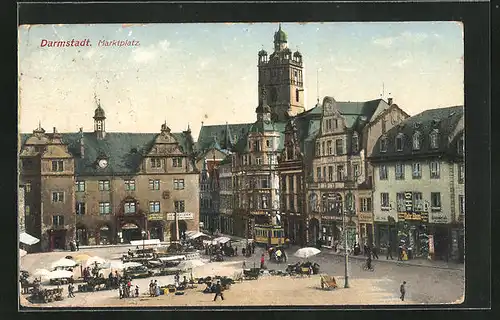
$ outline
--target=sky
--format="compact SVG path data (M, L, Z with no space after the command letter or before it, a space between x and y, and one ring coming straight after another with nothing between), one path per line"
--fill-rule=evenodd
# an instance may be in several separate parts
M76 132L81 127L86 131L93 131L93 113L96 107L96 96L106 113L106 132L159 132L161 124L165 122L175 133L185 130L189 125L196 139L202 124L247 123L256 121L255 109L258 103L258 51L264 48L270 54L273 50L273 37L279 23L234 24L226 23L194 23L190 24L157 24L135 25L109 24L77 25L44 25L20 26L18 30L19 82L19 132L32 132L40 122L45 131ZM282 30L287 33L289 49L298 50L303 54L306 109L314 107L318 97L330 96L339 101L364 101L392 97L394 102L409 114L414 116L423 110L464 104L463 76L463 26L456 22L344 22L323 23L282 23ZM42 40L76 40L89 39L90 47L40 47ZM136 40L140 46L106 47L98 46L98 40Z

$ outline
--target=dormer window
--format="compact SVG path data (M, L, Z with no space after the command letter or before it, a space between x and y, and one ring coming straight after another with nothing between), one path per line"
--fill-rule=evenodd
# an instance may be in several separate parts
M439 133L437 129L435 129L431 132L430 137L430 148L433 149L437 149L439 146Z
M387 152L387 139L386 137L382 137L380 141L380 152Z
M413 143L413 150L420 150L421 146L420 148L421 135L418 131L414 133L413 138L412 145Z
M403 151L403 134L398 134L398 137L397 135L395 143L396 149L396 151Z
M457 145L458 153L458 154L463 155L465 150L464 149L464 137L462 136L458 141Z

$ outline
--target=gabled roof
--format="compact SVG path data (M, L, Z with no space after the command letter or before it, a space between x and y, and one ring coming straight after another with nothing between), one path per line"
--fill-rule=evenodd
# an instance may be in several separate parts
M375 144L371 158L374 160L385 160L396 159L402 157L410 157L430 155L443 155L448 152L449 148L456 148L456 145L448 142L450 134L456 129L458 125L464 125L460 120L464 114L464 110L463 106L454 106L445 108L431 109L406 119L399 125L392 128L384 135L379 138ZM430 140L431 132L436 129L438 130L439 147L436 149L430 149ZM418 132L420 135L420 150L413 150L413 135ZM397 151L395 145L397 136L403 137L403 151ZM387 152L381 152L380 144L383 138L387 139Z
M202 154L206 150L210 148L213 142L215 136L221 148L225 150L231 150L233 147L242 136L246 136L251 127L254 123L244 123L242 124L231 124L202 126L199 133L195 148L198 154Z
M336 101L337 107L340 113L345 119L346 125L348 128L352 128L356 130L360 130L361 129L377 115L384 110L390 107L383 99L376 99L372 100L363 102L348 102ZM328 97L332 99L334 98Z
M108 132L103 140L99 140L94 132L77 132L75 133L61 133L63 143L68 145L68 150L75 158L75 173L78 175L92 175L133 174L138 172L144 155L148 153L152 147L159 133L130 133ZM190 141L192 139L189 132L172 133L184 153L191 154L192 148ZM95 167L96 160L103 154L108 158L108 166L103 169ZM32 134L20 134L21 148L23 147L27 139ZM81 141L83 135L84 155L82 159L81 155Z

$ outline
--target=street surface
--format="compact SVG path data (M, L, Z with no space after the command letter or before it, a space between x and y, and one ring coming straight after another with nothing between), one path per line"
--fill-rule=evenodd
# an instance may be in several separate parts
M364 305L387 304L441 304L460 303L463 297L464 287L464 271L459 269L449 269L410 265L403 262L387 262L382 255L380 260L373 260L374 272L362 271L362 265L366 262L362 259L349 258L349 288L344 289L344 257L335 254L324 248L321 253L308 260L320 264L320 273L335 276L339 289L331 291L319 290L320 280L318 276L299 278L272 276L237 283L224 293L228 297L218 304L229 305L321 305L356 304ZM142 297L151 279L155 279L161 284L173 283L173 276L164 276L151 278L134 280L133 285L139 285L141 293L140 299L118 299L118 290L112 290L89 293L76 293L76 298L66 298L62 301L39 305L43 307L58 306L102 306L181 305L213 305L212 296L197 292L203 289L203 285L188 292L183 296L162 296L154 298ZM244 260L247 267L260 266L260 255L266 250L257 247L253 256L245 259L241 255L241 247L244 243L232 242L238 246L238 256L225 258L224 262L212 262L193 270L194 277L219 275L233 276L235 272L240 272ZM49 269L52 262L68 255L75 255L75 252L52 252L48 253L29 254L21 259L21 269L31 272L40 268ZM85 253L108 259L119 259L130 247L116 247L110 246L101 248L82 248L79 253ZM285 270L287 265L304 260L293 256L297 247L286 250L288 258L287 263L277 264L268 260L268 254L265 255L267 269ZM403 303L399 298L399 285L406 280L406 297Z

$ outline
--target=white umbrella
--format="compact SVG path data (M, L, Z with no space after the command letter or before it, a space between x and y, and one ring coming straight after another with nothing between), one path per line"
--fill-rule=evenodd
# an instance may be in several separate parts
M297 250L294 254L294 256L301 258L308 258L315 255L319 254L321 252L319 249L312 247L307 247Z
M28 252L22 249L19 249L19 256L22 257L26 255L27 253Z
M124 269L129 268L141 266L143 265L141 263L133 262L125 262L127 263L123 263L123 267Z
M57 270L49 273L48 276L49 279L55 279L70 278L73 276L73 272L65 270Z
M58 260L53 263L52 264L51 266L53 269L59 267L72 267L76 266L77 263L73 260L64 258L59 260Z
M205 265L205 263L200 260L188 260L183 262L182 262L181 266L186 269L192 269L201 266Z
M47 277L50 273L51 272L45 269L36 269L34 273L33 272L33 276L40 277Z
M124 269L123 264L121 261L117 260L110 260L101 265L102 268L111 269Z
M107 263L106 262L106 260L102 258L97 256L93 256L86 260L84 264L85 267L92 266L97 262L98 265Z

